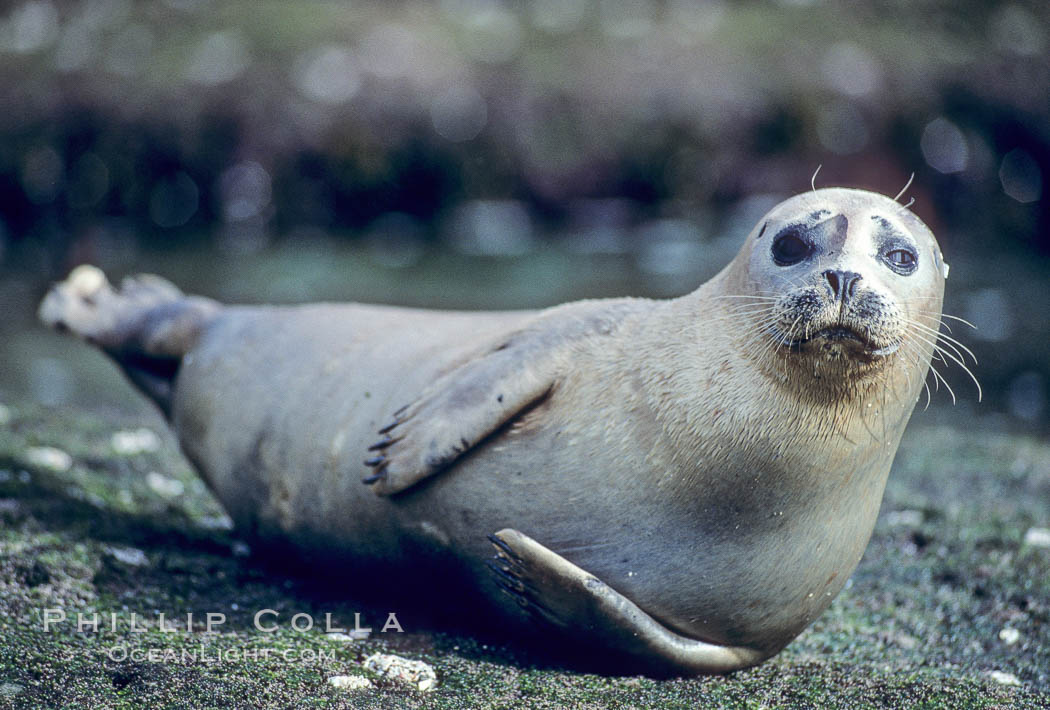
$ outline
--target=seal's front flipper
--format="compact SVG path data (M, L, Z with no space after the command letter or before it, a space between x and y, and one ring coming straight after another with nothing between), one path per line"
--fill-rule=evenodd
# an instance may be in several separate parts
M123 368L129 379L156 402L165 413L169 413L172 384L182 357L195 343L202 329L220 309L219 305L209 299L187 296L169 282L157 276L141 275L124 279L119 290L114 288L98 268L82 264L74 269L66 280L52 286L40 306L37 314L45 325L59 331L70 332L105 351Z
M610 334L636 305L633 301L616 302L585 302L551 310L539 316L529 325L503 339L491 348L435 381L412 403L395 413L392 421L377 432L383 437L368 448L374 454L364 463L375 470L363 481L372 485L376 494L389 495L405 490L419 481L444 469L487 436L542 399L555 387L559 375L571 354L571 345L584 337Z
M504 529L489 537L497 549L496 559L491 565L502 588L533 614L579 638L580 633L586 634L604 648L632 657L669 674L725 673L755 665L773 654L750 648L721 646L685 637L670 630L631 601L594 576L517 530Z

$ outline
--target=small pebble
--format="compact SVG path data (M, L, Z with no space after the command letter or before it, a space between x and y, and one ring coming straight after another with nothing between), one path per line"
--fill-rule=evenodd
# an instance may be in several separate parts
M103 547L107 553L119 561L130 566L143 566L149 563L146 555L143 551L136 548L108 546Z
M994 670L989 672L991 679L1001 684L1006 685L1018 686L1022 684L1020 681L1014 674L997 670Z
M155 471L150 471L146 477L147 485L157 494L165 498L175 498L183 494L185 487L182 481L166 476Z
M923 521L923 514L921 510L910 510L891 511L886 514L886 521L888 525L893 526L918 527Z
M134 430L127 430L115 432L111 438L111 446L117 454L128 456L157 451L161 443L159 437L150 429L142 427Z
M348 632L329 632L325 634L325 638L329 640L343 642L351 642L359 640L367 640L370 636L370 631L365 629L359 630L351 630Z
M329 678L328 682L333 686L341 689L356 690L372 688L373 684L369 679L362 676L352 675L337 675Z
M425 662L412 660L391 654L376 653L368 657L364 663L365 667L381 676L404 683L422 692L427 692L435 689L437 685L437 675L431 666Z
M241 541L236 541L231 545L231 550L234 556L241 557L247 557L251 555L251 549L249 545Z
M998 634L999 638L1007 645L1012 645L1018 642L1021 637L1021 633L1016 629L1009 627L1004 627Z
M204 528L216 530L233 530L233 521L226 515L214 515L212 516L204 516L198 519L199 525Z
M63 472L67 471L72 467L73 459L69 454L55 447L43 446L28 448L25 453L25 458L28 463L34 466L57 472Z
M1028 530L1024 537L1024 543L1034 547L1050 547L1050 528L1045 528L1033 527Z

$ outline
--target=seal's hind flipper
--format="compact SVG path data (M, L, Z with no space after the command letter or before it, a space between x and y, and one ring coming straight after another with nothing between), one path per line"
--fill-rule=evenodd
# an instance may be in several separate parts
M637 303L625 300L617 303L585 302L546 312L531 323L434 382L413 402L395 413L391 422L377 432L383 437L368 448L375 454L364 463L375 470L364 481L379 495L390 495L405 490L421 480L446 468L470 449L551 392L571 356L571 344L587 336L611 334Z
M115 289L97 267L82 265L74 269L66 280L52 286L40 306L37 314L45 325L59 331L70 332L105 351L123 368L129 379L155 401L166 414L169 410L172 383L182 357L196 342L201 330L219 310L218 304L208 299L186 296L170 282L154 275L141 275L124 279L119 290Z
M625 597L594 576L527 536L514 529L504 529L489 537L498 552L491 566L496 574L497 583L521 605L534 615L578 638L583 635L601 647L650 664L659 658L657 671L670 674L725 673L754 665L773 654L752 648L720 646L689 638L672 631Z

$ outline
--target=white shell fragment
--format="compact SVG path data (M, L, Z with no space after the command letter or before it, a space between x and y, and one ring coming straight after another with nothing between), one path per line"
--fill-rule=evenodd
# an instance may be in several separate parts
M63 472L68 470L72 467L73 459L68 453L57 448L46 446L28 448L25 453L25 458L28 463L34 466L57 472Z
M328 678L328 683L337 688L349 690L358 690L372 688L373 684L368 678L356 675L337 675Z
M364 663L364 667L383 677L399 681L413 687L422 692L433 691L437 685L437 675L431 666L425 662L412 660L391 654L375 653L367 658Z
M1033 527L1028 529L1024 537L1024 544L1035 547L1050 547L1050 528Z
M147 485L157 494L165 498L172 499L181 496L184 492L185 487L181 480L166 476L156 471L150 471L146 477Z
M1003 685L1019 686L1021 683L1017 676L1011 673L997 670L989 671L989 677L993 680Z
M148 559L145 553L141 550L136 548L113 546L108 545L104 547L105 552L120 562L127 565L136 567L148 564Z
M152 430L144 427L133 430L116 431L111 438L111 446L116 454L128 456L154 452L160 448L160 439Z

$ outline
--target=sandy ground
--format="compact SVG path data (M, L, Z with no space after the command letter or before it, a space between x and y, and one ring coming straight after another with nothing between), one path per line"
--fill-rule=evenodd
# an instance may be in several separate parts
M850 584L821 618L779 656L757 668L723 677L659 681L641 677L602 677L543 666L519 651L445 633L408 628L404 634L378 632L386 613L318 589L318 581L266 572L234 532L155 418L6 403L0 414L0 707L431 707L435 708L778 707L1040 708L1050 706L1050 483L1050 443L990 430L979 423L943 425L937 417L916 418L898 458L874 537ZM428 692L364 666L376 651L430 664L438 679ZM334 626L351 630L355 611L375 630L367 640L323 633L326 612ZM266 634L253 628L254 612L274 609L263 621L278 630ZM293 613L310 614L314 627L301 632L292 626ZM77 630L77 612L88 622L93 611L100 612L98 628ZM225 622L206 634L206 612L225 614ZM159 611L178 629L175 633L160 630ZM196 612L191 633L185 632L187 610Z

